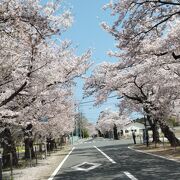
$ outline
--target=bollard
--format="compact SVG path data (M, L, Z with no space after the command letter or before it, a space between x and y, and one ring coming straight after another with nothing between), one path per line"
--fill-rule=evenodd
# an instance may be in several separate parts
M2 156L0 152L0 180L2 180Z

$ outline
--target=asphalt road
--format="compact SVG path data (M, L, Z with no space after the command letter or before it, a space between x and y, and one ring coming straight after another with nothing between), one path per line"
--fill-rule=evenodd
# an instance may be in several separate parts
M88 141L74 146L75 147L65 161L60 168L56 173L58 173L51 179L56 180L117 180L119 179L124 180L180 180L180 163L172 161L135 151L128 148L128 146L133 142L129 141L121 140L116 141L110 140L105 140L101 138L96 138L98 139Z

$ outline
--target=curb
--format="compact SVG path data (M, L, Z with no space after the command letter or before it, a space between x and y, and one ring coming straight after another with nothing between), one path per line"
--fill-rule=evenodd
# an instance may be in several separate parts
M129 149L139 152L153 156L157 157L171 161L173 161L179 163L180 163L180 161L166 157L154 154L146 152L132 148L133 147L128 146L128 150Z
M49 178L47 179L49 180L53 180L56 175L61 168L64 163L70 155L75 148L74 146L71 150L64 158L60 163L58 166L57 168L56 166L56 168Z

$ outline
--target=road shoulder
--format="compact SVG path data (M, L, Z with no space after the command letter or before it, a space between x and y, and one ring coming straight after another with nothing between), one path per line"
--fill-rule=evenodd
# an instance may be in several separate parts
M152 148L148 148L144 146L129 146L128 148L135 151L147 154L158 157L169 160L173 161L178 162L180 163L180 147L175 148L177 149L171 148L167 148L165 149L161 147L155 148L156 147Z
M51 175L59 164L69 152L72 148L71 146L65 146L63 149L58 151L51 154L51 156L48 156L47 159L39 160L37 166L33 167L28 167L24 169L17 169L13 170L13 178L19 180L25 180L23 179L30 180L47 180Z

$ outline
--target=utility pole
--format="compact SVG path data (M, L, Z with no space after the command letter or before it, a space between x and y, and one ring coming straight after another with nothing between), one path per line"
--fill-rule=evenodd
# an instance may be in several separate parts
M83 115L81 111L80 110L80 104L81 104L79 101L78 106L78 120L79 134L80 138L84 138L83 127L84 126L83 123Z
M79 118L80 116L79 121L79 125L80 137L82 140L82 113L80 112L79 111L80 115Z

